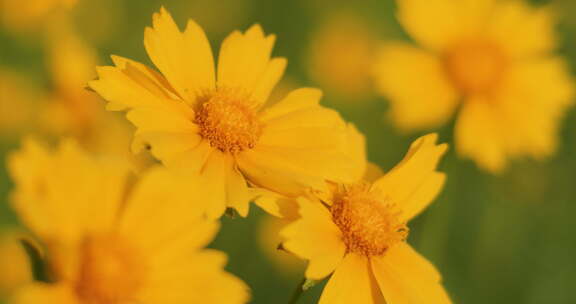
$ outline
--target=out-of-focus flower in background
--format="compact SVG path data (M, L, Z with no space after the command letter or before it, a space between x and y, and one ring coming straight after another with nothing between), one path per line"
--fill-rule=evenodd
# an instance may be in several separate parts
M96 77L95 67L98 61L95 51L79 37L66 19L60 19L52 24L47 39L48 50L47 57L48 69L50 73L51 86L52 90L46 94L43 111L40 113L42 126L40 132L54 136L71 136L77 139L82 146L93 152L124 155L128 158L132 157L129 150L131 134L133 129L121 116L104 110L105 102L96 94L87 90L88 82Z
M21 242L23 238L28 237L25 233L17 230L3 229L0 233L0 301L6 298L20 287L32 281L33 280L31 263L27 254Z
M46 282L34 282L17 290L14 296L14 304L44 303L48 304L117 303L245 303L249 296L247 286L239 279L223 270L227 256L219 251L203 249L219 231L219 223L205 219L196 206L205 197L211 195L197 184L185 183L161 167L152 168L138 177L137 182L125 162L111 159L92 158L73 141L63 141L54 152L31 140L26 140L22 149L9 156L8 165L15 187L11 197L13 207L23 222L35 235L46 250L44 261Z
M559 128L574 96L574 84L563 58L553 53L557 45L557 38L554 29L556 18L547 6L535 8L522 1L486 1L482 0L464 1L440 0L398 0L398 16L403 27L421 47L402 42L388 42L381 51L376 68L379 91L388 98L391 106L390 118L401 130L408 131L437 127L448 122L455 112L459 111L454 131L456 150L462 155L472 159L482 168L492 172L502 171L510 159L525 156L541 159L553 154L557 149Z
M367 100L372 92L372 68L374 57L379 41L366 20L351 13L339 12L327 16L310 38L310 44L307 56L308 68L310 77L331 96L336 100L344 100L350 102L359 102Z
M76 4L78 0L27 0L23 1L13 0L0 0L0 24L11 31L18 32L24 32L37 30L47 25L47 21L54 15L70 9Z
M38 83L10 72L2 72L1 93L0 133L6 139L13 139L19 135L29 133L56 138L62 136L73 137L85 148L95 153L123 155L133 163L135 169L139 170L147 165L150 161L144 153L134 156L130 151L130 143L133 127L117 114L104 110L105 102L96 94L87 90L87 83L96 77L95 68L97 61L96 52L76 34L67 17L63 16L53 17L46 31L46 59L49 83L48 88L42 88Z
M0 140L15 140L20 136L34 129L37 124L36 119L38 115L38 100L42 95L41 91L31 83L32 81L24 76L13 71L3 68L0 71Z

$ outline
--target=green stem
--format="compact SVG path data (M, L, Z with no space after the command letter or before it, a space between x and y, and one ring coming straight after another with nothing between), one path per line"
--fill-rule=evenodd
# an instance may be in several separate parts
M307 281L306 278L303 278L294 291L290 300L288 303L289 304L296 304L304 291L304 286Z

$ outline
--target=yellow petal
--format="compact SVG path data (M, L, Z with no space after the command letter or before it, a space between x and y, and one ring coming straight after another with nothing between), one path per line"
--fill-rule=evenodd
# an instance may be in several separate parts
M162 160L162 163L171 169L184 173L189 173L193 174L198 173L204 168L209 157L214 150L207 141L203 140L200 136L189 133L167 133L149 132L147 133L137 134L138 138L134 140L140 140L150 145L152 154L157 158Z
M299 154L289 158L289 154L299 152L294 150L289 151L282 149L260 148L256 148L241 154L237 157L239 169L248 180L253 185L277 192L287 196L296 196L302 194L305 189L312 188L321 190L326 187L323 172L319 172L315 169L319 168L324 172L335 169L327 165L327 162L317 155L303 155L304 154L301 150ZM322 162L311 167L305 166L316 161ZM323 157L333 157L327 153L323 153ZM335 156L331 161L340 158Z
M332 221L330 211L318 201L311 201L303 197L298 199L300 218L285 228L280 234L285 240L283 244L284 248L300 257L309 261L308 267L306 271L306 277L311 279L318 280L323 278L330 274L338 265L341 261L347 248L341 239L341 233L339 229Z
M138 82L156 95L172 99L177 99L179 98L178 94L165 77L155 70L141 63L120 56L112 55L111 58L118 69L122 70L133 79Z
M494 173L501 172L504 168L506 164L506 154L503 139L503 132L505 124L498 120L495 110L488 100L479 98L466 101L460 113L455 126L455 136L457 152L463 156L473 159L480 168Z
M257 197L254 201L255 204L271 215L285 219L290 220L294 220L299 217L298 212L298 205L294 198L289 198L267 190L260 188L254 188L253 191L255 191Z
M203 211L206 207L205 197L213 194L204 189L198 179L191 176L180 176L159 167L154 167L143 174L142 179L137 183L128 200L120 222L120 232L152 256L165 254L169 251L185 253L192 249L203 247L213 239L218 229L218 223L203 219Z
M188 107L176 104L164 103L164 104L152 107L140 108L135 109L128 112L127 117L138 129L140 131L158 131L177 132L181 133L188 132L197 132L198 126L193 122L194 114L192 110Z
M313 89L300 89L292 92L285 99L262 113L261 118L265 127L257 145L254 149L244 152L238 156L240 170L249 177L250 182L262 187L287 195L298 195L306 188L310 187L323 188L325 179L342 182L351 182L356 178L355 173L363 168L358 168L357 156L353 156L353 144L361 145L362 138L355 131L348 128L337 112L322 107L317 104L320 97L320 91Z
M408 244L402 243L394 246L389 249L384 256L371 258L371 268L387 304L417 304L421 303L440 304L448 304L452 302L440 282L441 278L434 266L411 248Z
M16 189L13 194L13 206L27 226L42 238L55 239L61 242L76 242L83 233L108 230L114 222L118 213L127 182L127 178L129 171L127 164L110 160L104 161L93 160L72 141L63 141L57 151L51 151L32 141L27 141L22 150L12 155L9 160L10 171L16 184Z
M82 304L74 295L73 287L65 284L52 284L34 283L36 284L31 284L17 291L15 295L11 298L10 303L15 304L36 304L40 303L47 304Z
M346 255L344 259L327 283L322 293L319 304L336 304L359 303L364 303L371 304L382 303L379 299L377 288L374 281L370 276L370 272L368 260L366 257L351 253Z
M217 150L213 150L204 165L200 172L201 176L201 187L205 190L202 198L206 205L206 214L208 218L213 219L219 218L225 211L227 203L227 185L226 174L230 169L231 163L226 159L228 156Z
M245 217L248 215L249 209L249 204L252 199L256 197L256 193L249 189L246 181L242 174L237 170L235 166L230 159L230 163L228 166L228 171L226 174L226 197L227 205L233 208L237 211L240 216Z
M302 110L310 110L318 107L322 94L321 90L313 88L301 88L292 91L280 101L271 107L264 110L260 115L260 119L267 122L277 118L281 118L287 115L293 114ZM312 123L319 120L311 120L308 122Z
M153 266L151 279L141 295L139 301L143 303L162 303L169 304L192 303L221 304L233 303L238 304L245 303L250 299L249 290L245 283L238 278L224 271L223 268L227 258L223 253L213 250L204 250L194 254L188 254L185 258L168 260Z
M501 1L495 8L487 28L489 35L496 39L505 49L510 55L524 57L538 55L551 51L555 48L557 39L554 29L556 21L549 7L532 8L529 4L522 1Z
M540 158L552 155L556 150L558 143L559 129L564 115L569 107L573 105L573 98L575 94L574 81L568 71L566 62L558 57L521 62L511 67L510 76L510 81L498 102L500 118L506 126L503 136L507 137L505 141L507 152L510 156L520 156L527 155Z
M272 91L282 77L284 73L287 64L287 60L284 58L272 58L269 62L267 67L262 74L258 80L253 92L252 97L261 104L264 104L268 99Z
M382 94L389 99L391 110L391 118L400 129L407 131L436 127L447 122L456 108L458 99L457 92L445 76L444 68L440 59L431 53L410 46L402 43L391 43L384 46L381 51L375 69L377 87Z
M402 211L402 216L405 220L409 220L416 215L432 201L438 193L442 186L444 181L444 175L436 172L436 168L439 161L448 148L446 144L436 145L437 138L437 134L429 134L418 139L412 144L407 154L401 162L373 184L373 190L378 191L397 204Z
M107 109L114 111L124 110L129 108L157 106L166 106L166 104L174 104L174 106L182 102L174 100L179 99L174 90L167 82L162 75L142 64L131 60L116 56L111 56L116 66L107 66L97 67L98 79L88 83L90 87L108 101Z
M186 154L193 154L188 152L196 149L200 144L201 138L195 133L154 132L137 132L133 141L133 150L134 154L140 153L143 148L149 148L153 156L157 159L162 160L163 163L169 167L177 167L183 163L180 160L181 155ZM198 166L200 164L194 164L194 167Z
M442 51L447 45L451 44L454 40L466 35L475 34L483 25L490 13L493 6L494 0L461 0L457 1L449 0L398 0L398 16L399 20L407 32L422 45L433 50Z
M266 98L270 91L275 85L283 72L285 65L285 60L281 59L271 60L271 54L275 39L274 35L265 36L262 28L258 25L253 25L244 33L236 31L229 35L223 42L220 50L218 66L218 87L222 87L247 90L250 93L255 94L253 97L260 103L265 102L259 98Z
M202 28L193 21L189 20L185 31L181 32L168 11L161 7L160 12L153 15L153 27L146 29L144 42L148 54L154 63L182 98L190 104L194 103L197 96L207 90L215 87L215 76L214 61L210 45Z

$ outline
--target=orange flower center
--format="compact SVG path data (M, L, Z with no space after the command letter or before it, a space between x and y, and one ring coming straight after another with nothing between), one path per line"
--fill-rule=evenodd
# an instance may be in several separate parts
M406 240L409 231L405 222L400 221L399 213L396 209L394 204L379 199L376 193L371 193L369 185L363 184L357 184L358 185L344 186L339 188L334 195L333 203L331 207L332 216L333 220L340 229L342 233L343 240L347 247L348 251L362 254L368 256L376 256L384 254L389 248L398 243Z
M257 116L257 112L253 103L250 98L234 91L220 89L206 95L206 96L200 99L199 105L196 110L195 122L199 125L199 132L202 137L210 142L211 146L225 152L234 154L244 150L254 148L262 132L262 126Z
M445 55L444 60L446 72L449 78L462 93L468 95L479 95L489 94L499 86L506 72L507 60L505 55L501 48L495 43L481 39L469 39L461 42L448 49Z
M91 304L113 304L126 303L135 301L137 293L143 287L145 271L145 266L140 255L130 244L126 239L113 235L107 236L87 237L82 244L80 250L80 269L76 284L76 292L82 303Z

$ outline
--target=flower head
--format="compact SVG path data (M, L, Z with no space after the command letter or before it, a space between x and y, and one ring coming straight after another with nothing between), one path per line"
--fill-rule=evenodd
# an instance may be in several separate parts
M398 127L406 131L436 127L447 122L457 112L455 131L456 147L459 153L474 160L480 167L492 172L503 171L510 159L525 156L541 158L552 155L556 151L558 131L563 114L572 103L574 87L563 58L553 53L557 43L554 31L555 19L548 7L533 8L519 0L470 0L466 1L444 0L398 0L399 20L409 34L420 44L421 48L405 43L395 42L384 45L375 68L379 91L389 99L391 107L391 117Z
M141 147L143 143L150 147L152 154L170 168L201 175L206 185L215 195L205 203L206 213L211 217L219 217L227 207L235 208L241 216L246 216L249 209L249 201L265 193L275 193L291 196L298 195L308 188L320 188L325 186L324 180L344 181L351 180L347 138L349 128L335 111L324 108L318 104L321 94L319 90L308 88L294 90L274 106L265 106L270 93L282 76L286 65L285 58L270 58L276 36L265 34L259 25L252 26L245 32L235 31L224 40L220 49L217 68L215 68L212 51L204 32L194 21L190 20L182 33L168 12L163 7L159 13L154 14L152 27L145 30L145 44L148 55L161 73L134 61L114 56L115 66L99 67L99 79L90 83L91 87L109 101L108 108L112 110L128 110L127 118L137 127L135 147Z
M446 144L436 145L436 135L432 134L420 138L413 143L405 158L395 167L384 175L374 180L358 181L351 184L335 184L328 195L298 198L300 218L283 230L284 248L309 262L305 277L318 280L332 274L321 296L320 304L339 303L451 303L440 282L440 276L434 267L405 243L409 232L407 222L422 211L437 195L443 186L445 178L444 174L436 171L437 163L446 150Z
M224 271L225 256L217 251L202 249L214 236L218 229L218 223L204 218L194 207L194 201L201 200L205 194L200 186L190 191L190 182L182 183L180 179L161 168L152 168L136 180L122 162L91 158L80 150L75 142L64 142L54 153L34 142L28 141L22 150L9 157L9 169L17 187L12 194L13 207L23 221L37 237L44 248L47 273L50 283L32 283L16 293L14 303L83 304L158 303L243 303L248 299L247 288L240 280Z

